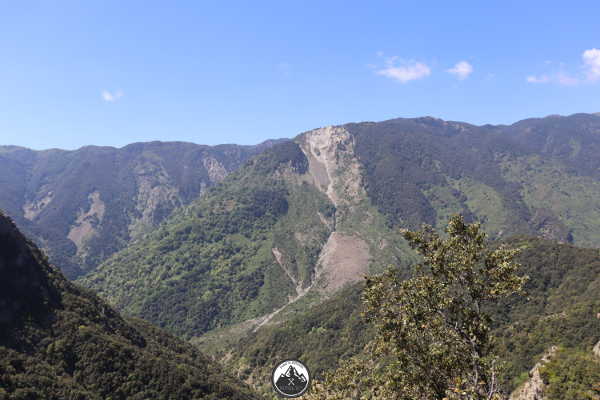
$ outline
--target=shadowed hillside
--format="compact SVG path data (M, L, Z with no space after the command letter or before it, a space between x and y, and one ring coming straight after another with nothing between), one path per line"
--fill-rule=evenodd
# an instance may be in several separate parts
M39 249L23 236L9 219L0 212L0 399L240 399L251 399L255 397L245 385L231 377L189 345L140 320L126 320L93 294L68 282L57 269L51 267Z

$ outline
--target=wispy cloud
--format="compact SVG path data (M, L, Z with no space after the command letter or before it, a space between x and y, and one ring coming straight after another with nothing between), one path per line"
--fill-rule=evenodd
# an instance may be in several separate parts
M583 73L573 74L563 71L564 64L560 63L560 71L556 72L537 75L531 75L526 77L527 82L535 84L541 84L552 83L564 86L573 86L588 83L593 83L600 80L600 49L593 48L584 51L581 56L583 63L582 67Z
M124 96L124 94L122 90L118 89L117 91L111 92L107 90L102 90L101 95L102 99L106 102L115 102L117 101Z
M467 78L473 71L473 67L469 62L465 61L458 61L460 62L456 63L454 67L447 70L447 72L455 76L460 80L463 80Z
M550 82L551 78L547 75L529 75L531 76L527 76L526 81L530 83L546 83Z
M582 81L576 77L572 76L567 73L561 71L561 72L554 73L550 74L532 75L526 77L526 82L534 84L542 84L553 83L558 84L564 86L574 86L579 84Z
M563 72L558 72L555 76L556 81L561 85L566 86L571 86L576 85L580 83L580 79L579 79L568 74Z
M386 59L384 67L376 71L377 74L397 81L401 83L405 83L427 77L431 74L431 69L427 64L411 60L412 61L405 61L401 60L397 57L391 57Z

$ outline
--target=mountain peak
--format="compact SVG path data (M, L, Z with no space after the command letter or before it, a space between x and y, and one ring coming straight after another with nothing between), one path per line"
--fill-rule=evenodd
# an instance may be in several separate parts
M305 381L307 379L306 378L303 374L299 374L296 370L291 364L283 375L282 373L282 376L289 377L287 378L292 377L300 379L301 381Z

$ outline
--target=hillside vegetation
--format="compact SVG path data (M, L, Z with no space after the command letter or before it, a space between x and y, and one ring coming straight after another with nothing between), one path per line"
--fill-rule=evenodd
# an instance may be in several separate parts
M546 364L541 369L541 376L546 386L544 393L545 399L550 400L566 400L575 399L596 400L600 398L600 356L591 354L588 352L575 349L560 349L556 355Z
M287 351L314 362L317 375L333 367L336 360L360 351L373 332L360 322L360 285L365 276L382 272L392 265L405 279L418 258L399 233L401 228L417 229L424 222L440 230L456 212L464 215L467 222L478 221L493 242L509 240L524 248L520 260L531 279L528 284L529 300L508 299L490 310L495 317L494 336L507 364L502 380L509 391L527 379L527 372L553 344L570 354L587 353L598 340L598 251L578 247L600 247L600 209L596 205L600 190L600 116L586 114L577 115L524 120L509 126L478 126L432 118L398 119L321 128L303 133L291 141L279 143L244 163L239 169L167 217L158 227L109 257L78 282L94 290L118 310L159 325L229 360L229 365L248 382L265 389L260 377ZM91 194L88 201L97 203L98 196Z
M289 143L289 154L269 152L255 160L245 169L229 177L226 184L214 188L195 204L178 212L146 240L136 244L112 258L95 274L81 281L85 284L98 289L100 293L120 308L166 327L179 334L201 333L233 321L239 321L260 315L286 303L297 287L307 283L320 249L329 232L314 213L309 220L303 210L327 209L327 202L317 191L308 187L286 185L284 180L264 175L284 163L301 172L306 166L306 160L296 145ZM285 253L294 258L285 271L274 259L272 248L290 249ZM280 228L282 224L293 225L294 231L305 234L305 247L294 246L294 237L286 237L286 231ZM147 279L134 279L142 275Z
M256 397L245 385L230 376L192 347L143 321L124 319L97 296L68 282L57 269L49 265L43 253L22 235L8 218L0 213L0 399L225 399L251 399Z
M592 347L600 341L600 290L600 251L596 249L586 249L539 239L515 239L513 243L524 247L520 260L523 266L523 270L530 278L525 287L527 297L502 304L495 310L498 322L496 333L501 353L506 354L507 364L507 378L516 379L513 383L519 383L519 379L525 371L531 368L536 360L552 346L561 346L571 349L575 349L591 354Z
M525 297L515 296L490 309L494 322L493 329L497 350L505 364L502 383L506 391L511 391L529 377L527 373L549 348L556 345L565 350L545 368L551 386L572 381L568 375L593 374L597 367L591 352L592 347L600 341L600 300L598 296L600 281L600 250L580 248L543 239L520 237L506 241L509 246L523 248L517 260L521 265L520 274L529 276L524 288ZM287 353L305 361L318 378L322 378L324 372L333 371L341 361L360 353L373 335L373 328L361 317L362 305L362 285L358 285L339 292L324 303L298 313L283 323L263 327L229 346L200 346L219 358L232 350L233 354L227 363L242 378L269 393L268 383L258 383L258 378ZM563 368L568 360L575 361L568 371Z
M254 330L294 319L314 305L335 297L336 292L362 281L366 275L382 272L392 264L405 276L417 259L399 233L399 228L416 228L423 222L442 228L453 213L464 214L467 221L479 221L491 240L503 240L514 235L528 235L584 247L600 246L600 212L594 199L600 198L600 159L594 155L600 150L600 117L588 113L569 116L525 120L509 126L477 126L431 118L397 119L376 123L369 122L316 129L299 135L294 141L278 144L251 160L224 181L166 219L155 232L111 257L79 282L99 293L122 312L146 319L198 343L212 343L216 340L252 335ZM544 350L547 343L543 338L537 344L514 351L517 342L502 344L514 355L509 364L509 380L521 375ZM515 303L514 308L499 309L505 324L520 322L540 336L547 321L529 320L518 314L524 307ZM580 324L595 324L589 316L594 305L590 303L586 308L566 309L567 319ZM542 296L550 296L554 289L547 288ZM355 315L351 307L345 315Z
M376 123L349 124L344 127L355 137L357 157L364 166L365 186L371 199L392 223L416 229L424 222L442 229L451 213L459 213L482 222L487 232L494 238L515 234L538 234L551 238L584 246L600 246L600 216L594 200L600 196L600 159L596 156L600 150L600 117L589 114L577 114L567 117L552 117L524 120L509 126L479 126L430 118L397 119Z
M385 226L385 220L369 202L367 198L358 196L349 203L337 199L314 184L307 157L299 143L287 142L267 150L189 206L178 211L149 236L112 257L94 272L80 280L82 284L96 290L120 310L141 317L186 337L198 336L213 329L265 316L295 301L318 302L340 286L359 280L370 271L382 270L392 262L406 263L401 259L408 249L400 237ZM347 261L353 264L358 271L347 273L343 270L349 265L338 259L352 253ZM370 220L369 224L363 224L365 217ZM326 247L328 255L323 254Z

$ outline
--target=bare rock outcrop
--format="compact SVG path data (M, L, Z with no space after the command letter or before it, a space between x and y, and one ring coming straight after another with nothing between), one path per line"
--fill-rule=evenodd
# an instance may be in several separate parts
M510 400L544 400L544 395L545 385L540 373L540 368L551 359L551 358L557 351L557 346L552 346L546 353L538 363L536 363L529 373L530 378L522 385L513 392L510 397Z
M105 204L101 198L100 193L96 190L88 195L88 199L90 203L87 212L80 208L75 223L70 229L67 237L77 246L77 255L83 257L85 256L85 246L91 237L96 234L98 230L98 226L102 223L106 209Z
M362 183L362 178L360 170L360 165L354 153L354 140L352 136L345 128L329 126L308 132L304 135L301 147L309 162L309 173L315 186L326 194L336 207L358 201L366 196Z
M325 278L324 287L325 292L331 293L339 289L348 284L362 280L364 276L368 273L368 266L370 258L369 247L367 243L356 235L347 235L336 232L333 232L322 250L318 264L317 275Z

